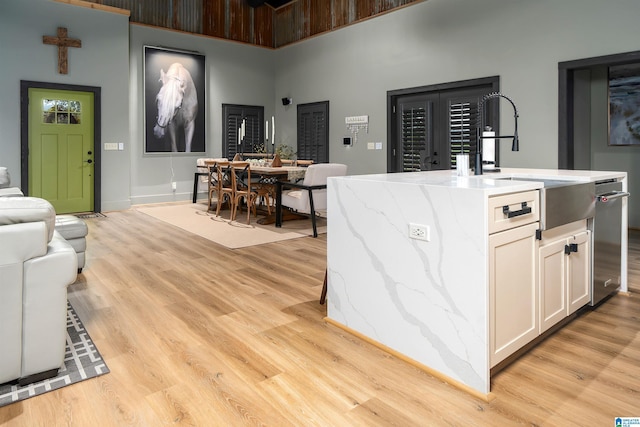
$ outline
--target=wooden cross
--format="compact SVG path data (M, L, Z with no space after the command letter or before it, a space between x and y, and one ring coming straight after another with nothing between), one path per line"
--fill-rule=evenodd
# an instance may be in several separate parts
M77 39L72 39L67 37L67 28L61 27L57 27L57 37L51 36L43 36L43 43L45 44L58 45L58 72L61 74L68 74L68 47L82 48L81 40Z

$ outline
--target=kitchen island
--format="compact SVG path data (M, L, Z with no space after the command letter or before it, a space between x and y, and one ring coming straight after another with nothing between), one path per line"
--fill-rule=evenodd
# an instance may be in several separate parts
M441 171L335 177L328 180L328 226L327 249L328 276L327 321L359 336L401 357L452 384L488 400L490 393L491 351L495 333L492 288L491 246L490 241L491 201L519 194L535 197L544 184L534 181L518 181L517 177L589 182L618 179L626 190L626 172L511 169L503 168L501 172L476 176L457 176L455 171ZM626 291L626 231L623 240L621 291ZM532 199L530 203L532 222L527 227L536 228L537 202ZM626 204L623 213L623 231L627 229ZM537 282L537 277L531 277L531 283ZM513 263L522 261L515 257Z

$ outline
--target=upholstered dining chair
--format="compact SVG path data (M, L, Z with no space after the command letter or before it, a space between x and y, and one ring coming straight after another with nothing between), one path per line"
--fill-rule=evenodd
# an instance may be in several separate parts
M278 187L276 205L276 226L281 226L282 222L282 207L286 207L296 212L307 214L311 217L313 230L313 236L317 238L316 215L316 211L327 209L327 178L334 176L344 176L347 172L347 165L334 163L309 164L302 184L277 182ZM288 191L282 191L283 187L291 187L292 189Z

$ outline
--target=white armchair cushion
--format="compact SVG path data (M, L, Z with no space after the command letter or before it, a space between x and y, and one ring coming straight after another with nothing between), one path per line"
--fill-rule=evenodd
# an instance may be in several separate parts
M51 240L55 227L55 210L49 202L43 199L32 197L4 197L0 199L0 226L4 225L24 223L43 221L47 228L47 242Z
M20 377L21 373L22 344L23 340L22 327L24 264L29 259L43 257L47 252L47 229L43 221L29 223L5 225L0 226L0 344L0 384Z
M21 377L25 377L62 366L64 359L66 336L66 318L67 285L73 283L76 279L78 266L76 253L66 240L57 234L48 244L46 256L30 259L24 263L24 287L23 294L24 308L22 330L22 364Z

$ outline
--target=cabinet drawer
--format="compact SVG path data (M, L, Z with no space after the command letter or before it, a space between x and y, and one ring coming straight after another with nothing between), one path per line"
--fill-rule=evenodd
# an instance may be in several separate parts
M488 203L489 209L488 222L489 234L491 234L534 222L539 221L539 191L535 190L526 192L514 193L500 196L490 197Z

